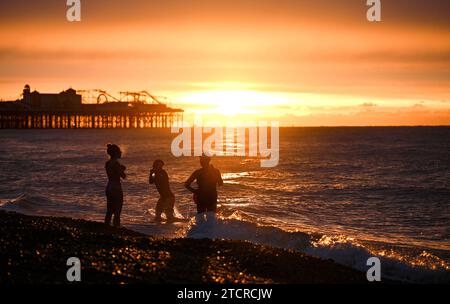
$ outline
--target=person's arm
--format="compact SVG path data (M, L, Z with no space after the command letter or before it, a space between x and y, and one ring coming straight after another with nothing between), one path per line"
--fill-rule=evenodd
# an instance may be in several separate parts
M120 177L124 179L126 179L126 176L125 171L126 167L122 165L117 161L115 161L113 165L112 169L115 173L116 174Z
M186 181L184 184L186 189L188 189L190 192L195 193L197 192L197 189L196 189L191 186L192 182L196 179L196 170Z
M224 184L220 171L217 169L218 179L218 185L221 186Z
M155 181L153 176L154 172L154 170L152 169L150 170L149 179L149 184L153 184Z
M122 165L120 165L120 177L123 177L121 178L126 179L126 175L125 173L126 167Z

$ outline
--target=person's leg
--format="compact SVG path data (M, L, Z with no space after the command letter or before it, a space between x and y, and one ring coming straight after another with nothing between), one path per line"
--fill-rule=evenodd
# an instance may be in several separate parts
M112 212L114 216L113 222L113 226L115 227L119 227L120 225L120 219L123 202L123 193L121 189L114 189L116 190L112 192L112 200L111 198L112 204Z
M215 224L217 221L216 212L212 211L207 211L206 214L206 221L212 224Z
M122 208L123 203L121 202L116 202L114 208L114 218L113 223L114 227L120 227L120 219Z
M167 197L165 201L165 208L164 212L166 216L167 220L171 221L174 220L174 207L175 197Z
M109 226L111 225L111 220L113 212L112 211L112 204L111 202L107 202L107 209L105 219L105 224Z
M203 213L207 211L207 210L206 206L202 205L204 204L198 203L197 206L197 214Z
M213 197L210 197L205 205L206 209L205 211L210 212L216 213L217 207L217 198L212 196Z
M216 213L217 209L217 201L210 203L207 208L207 212L208 211Z
M157 221L161 221L161 215L163 211L163 207L164 201L162 197L161 196L157 202L155 209L155 216L154 220Z
M200 202L198 202L197 205L197 213L195 217L197 225L205 221L205 217L206 207Z
M204 212L202 213L197 213L195 216L195 220L196 224L200 224L205 222L205 214Z
M213 196L211 196L208 201L208 203L206 207L206 212L205 217L206 215L206 221L208 222L208 226L211 228L215 227L215 225L217 222L216 214L217 206L217 197Z

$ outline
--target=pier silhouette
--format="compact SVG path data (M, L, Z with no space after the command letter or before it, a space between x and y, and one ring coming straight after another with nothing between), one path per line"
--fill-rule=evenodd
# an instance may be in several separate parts
M41 128L46 129L93 128L169 128L175 124L182 122L184 110L170 107L159 98L145 91L135 92L120 92L120 97L115 97L104 90L81 90L77 91L71 88L59 93L41 93L37 91L31 92L29 85L25 85L21 100L0 102L0 129L32 129Z

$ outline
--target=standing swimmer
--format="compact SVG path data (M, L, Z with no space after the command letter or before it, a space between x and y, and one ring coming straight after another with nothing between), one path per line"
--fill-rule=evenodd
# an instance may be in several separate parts
M211 216L213 220L215 219L217 204L218 193L217 192L217 185L222 186L223 182L220 171L210 164L211 159L209 156L203 155L200 159L201 168L193 172L192 174L185 183L185 187L195 195L196 199L198 219L202 219L204 213L206 213L207 217ZM191 185L196 180L199 189L194 189Z
M107 154L110 155L110 160L106 161L105 167L108 178L108 183L106 189L107 205L107 209L105 219L105 224L110 226L112 217L114 214L113 225L115 227L120 227L120 217L122 209L123 203L123 193L121 183L121 178L125 180L126 176L125 171L126 167L120 164L118 160L122 157L122 152L118 146L114 144L107 144Z
M170 188L169 179L167 172L163 169L164 163L162 160L159 159L154 161L152 170L150 170L149 181L150 184L155 184L156 187L160 196L155 209L155 222L161 222L161 214L164 212L169 223L175 220L174 213L174 207L175 197Z

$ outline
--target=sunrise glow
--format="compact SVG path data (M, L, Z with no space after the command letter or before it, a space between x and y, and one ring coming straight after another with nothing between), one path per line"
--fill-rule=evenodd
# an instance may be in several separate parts
M122 1L82 1L83 18L81 22L72 23L65 21L65 5L43 5L38 1L27 3L26 10L14 2L2 3L0 35L0 98L7 100L18 98L25 83L43 92L58 92L71 87L78 89L96 88L116 92L127 90L145 90L167 97L171 104L184 109L187 117L200 113L213 119L215 114L233 119L245 117L276 119L286 126L349 125L435 125L450 124L450 56L450 25L444 2L434 5L414 0L414 14L408 14L404 4L391 1L383 2L383 22L367 23L365 1L240 1L231 3L215 1L190 2L182 1L161 2L134 0L124 5Z

